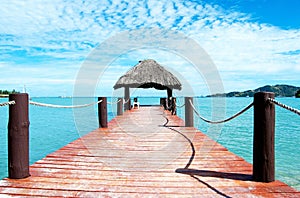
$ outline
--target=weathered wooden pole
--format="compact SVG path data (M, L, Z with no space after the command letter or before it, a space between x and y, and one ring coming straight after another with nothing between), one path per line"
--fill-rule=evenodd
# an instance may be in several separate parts
M172 115L176 115L177 114L176 105L176 98L174 97L172 97L171 104L171 113Z
M167 105L166 105L168 110L172 110L169 108L171 108L171 104L172 100L171 102L172 96L172 89L168 88L167 89Z
M164 98L160 98L160 106L163 106L163 102Z
M28 98L29 98L27 93L22 93L18 94L9 94L9 101L15 101L15 104L9 106L9 111L8 134L8 168L9 178L14 179L20 179L25 178L30 176L29 169L29 118L28 113L29 115Z
M165 110L167 110L166 103L167 99L165 98L160 98L160 105L164 107Z
M118 98L117 107L117 115L123 115L123 98Z
M106 128L108 127L107 120L107 98L105 97L98 97L98 101L102 100L102 102L100 103L98 103L98 110L99 124L99 128Z
M275 168L274 145L275 123L275 109L274 104L268 101L268 98L274 98L274 93L266 92L259 92L254 95L254 130L253 153L253 180L260 182L271 182L275 180Z
M190 100L193 104L193 98L191 97L185 97L185 126L188 127L193 127L194 125L194 119L193 108L190 102Z
M124 93L125 91L124 96L125 102L124 107L125 112L126 110L130 110L131 108L130 93L129 87L125 87L124 90L125 88Z

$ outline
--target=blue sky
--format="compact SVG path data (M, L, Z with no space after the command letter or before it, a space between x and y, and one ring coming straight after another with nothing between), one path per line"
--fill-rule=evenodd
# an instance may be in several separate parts
M132 31L142 28L157 28L179 32L194 40L204 49L211 59L219 72L225 91L253 89L263 85L288 84L299 86L300 66L300 16L296 9L300 7L300 1L294 0L226 0L220 1L214 0L200 1L164 0L160 1L148 0L141 1L137 0L126 1L120 0L87 1L81 0L68 1L56 0L49 1L39 0L24 1L20 0L2 0L0 10L0 69L1 73L0 84L0 89L14 89L22 91L24 84L32 96L47 96L72 95L77 76L88 55L92 53L95 48L112 37L126 31ZM177 54L155 49L139 49L126 52L118 57L112 57L113 61L105 71L105 75L99 76L98 83L95 95L114 95L113 86L119 77L141 59L152 58L183 76L187 83L193 86L196 95L202 95L211 94L202 75L198 72L193 72L189 63Z

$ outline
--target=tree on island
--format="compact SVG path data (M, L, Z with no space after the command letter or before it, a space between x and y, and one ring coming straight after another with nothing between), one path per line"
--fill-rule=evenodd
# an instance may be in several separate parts
M11 90L13 91L4 90L0 90L0 94L6 95L11 94L18 93L20 93L14 90L16 89Z
M295 95L296 98L300 98L300 90L298 90Z

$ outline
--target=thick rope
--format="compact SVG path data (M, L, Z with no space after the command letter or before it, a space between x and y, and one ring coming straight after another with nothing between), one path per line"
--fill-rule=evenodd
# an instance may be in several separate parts
M114 102L107 102L107 104L112 104L110 105L117 104L122 100L120 98L118 101Z
M206 119L199 114L199 112L197 112L197 111L191 100L189 100L192 107L195 113L197 114L199 118L208 123L213 124L218 124L227 122L237 117L245 112L253 106L253 103L250 104L239 112L232 116L226 119L218 121L213 121Z
M0 103L0 106L12 105L16 104L15 101L10 101L8 102Z
M41 103L30 101L29 100L29 104L37 106L45 107L56 108L81 108L90 106L101 103L103 101L101 100L93 103L80 105L69 106L57 105L49 104Z
M185 103L181 105L180 105L176 103L176 107L179 108L181 108L185 106Z
M299 115L300 115L300 110L296 109L281 103L271 98L270 98L267 100L281 107L290 111Z
M185 106L185 104L178 106L175 107L180 108L181 108Z

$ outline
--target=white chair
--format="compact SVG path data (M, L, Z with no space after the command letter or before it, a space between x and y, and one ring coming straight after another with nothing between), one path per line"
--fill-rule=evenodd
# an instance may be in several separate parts
M137 101L137 98L134 98L133 106L131 107L135 108L135 104L139 110L140 103Z

